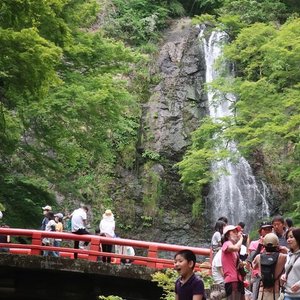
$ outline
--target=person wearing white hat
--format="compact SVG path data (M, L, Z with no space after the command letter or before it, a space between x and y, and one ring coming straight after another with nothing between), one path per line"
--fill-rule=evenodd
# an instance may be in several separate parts
M99 225L100 233L101 236L109 237L111 238L115 237L115 223L114 216L111 210L109 209L107 209L103 215ZM112 248L113 246L109 244L102 244L103 253L104 252L112 252ZM102 257L102 261L110 263L111 261L111 257Z
M224 227L223 233L224 237L224 242L222 246L222 263L224 275L225 288L227 299L236 299L234 300L244 299L245 292L244 288L243 279L238 272L239 260L239 253L243 240L243 236L239 230L239 226L229 225Z
M47 223L49 222L49 220L46 215L47 215L47 213L52 211L52 207L48 205L44 206L46 207L42 207L43 211L44 218L43 218L41 226L41 230L45 231Z

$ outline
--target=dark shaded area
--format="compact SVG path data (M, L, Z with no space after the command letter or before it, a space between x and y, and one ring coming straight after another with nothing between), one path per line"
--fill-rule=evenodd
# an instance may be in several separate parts
M11 227L22 228L28 228L39 229L42 218L42 206L45 206L46 204L54 206L55 202L54 196L45 191L38 187L32 184L28 184L17 180L13 180L12 182L7 182L3 176L0 176L0 196L1 202L5 207L6 209L3 214L4 214L3 220Z
M121 297L127 300L156 300L161 298L162 291L156 284L149 280L141 279L144 275L150 279L149 270L143 267L131 266L128 267L105 264L101 262L75 261L68 259L36 257L16 256L5 254L0 255L0 299L14 299L31 300L40 299L47 300L53 299L76 300L97 300L100 294L105 296L114 295ZM70 268L73 264L73 270ZM36 267L40 265L39 269Z

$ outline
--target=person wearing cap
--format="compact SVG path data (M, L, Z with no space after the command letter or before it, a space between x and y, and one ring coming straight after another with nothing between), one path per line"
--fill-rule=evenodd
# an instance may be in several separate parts
M47 215L47 213L52 211L52 207L48 205L44 206L46 207L42 207L44 217L42 221L41 228L41 230L45 231L47 223L49 222L49 220L46 215Z
M274 287L268 288L263 286L263 282L261 280L259 284L259 289L258 300L274 300L279 298L280 287L279 276L283 273L285 265L287 255L282 253L278 253L279 251L279 240L276 234L272 233L269 233L265 235L263 242L264 248L265 250L263 255L271 256L272 254L277 252L278 258L275 266L274 275L275 280ZM253 267L258 269L259 275L261 278L261 255L263 254L258 254L255 258L253 262Z
M72 233L80 235L87 234L91 234L87 231L86 227L87 221L87 216L88 208L85 204L81 204L79 208L73 211L74 212L70 215L71 219L71 229ZM75 249L79 249L79 242L81 241L74 241L74 247ZM74 253L74 259L77 259L78 255L78 253ZM86 246L90 243L85 241L84 246Z
M237 268L239 264L239 252L243 241L243 237L240 231L238 231L239 227L232 225L228 225L224 227L223 233L224 237L224 242L222 246L222 255L221 259L223 268L224 276L225 288L227 299L234 300L244 299L245 295L244 285L242 276L238 272Z
M111 210L109 209L107 209L103 215L99 225L100 233L101 237L102 236L113 238L115 237L115 223L114 216ZM110 244L102 244L102 248L103 252L107 252L111 253L112 251L113 246ZM106 256L102 257L102 261L110 263L111 261L111 257L104 257Z
M258 295L259 285L260 281L259 270L257 266L253 267L252 263L256 256L264 251L263 240L266 234L271 233L273 229L273 225L268 221L262 221L260 225L258 232L259 232L260 238L257 240L251 241L248 250L249 255L248 256L247 261L251 267L251 283L252 299L257 299Z

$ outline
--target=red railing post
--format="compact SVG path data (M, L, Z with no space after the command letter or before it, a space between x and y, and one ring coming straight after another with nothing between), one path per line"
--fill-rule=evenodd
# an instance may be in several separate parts
M99 251L100 241L100 239L92 238L91 237L90 250L97 251ZM97 261L98 256L93 254L89 254L88 259L90 261Z
M148 253L148 257L151 258L157 258L157 254L158 248L156 245L149 245ZM149 262L148 260L147 265L147 266L152 268L156 268L156 262Z
M41 232L33 232L32 235L32 245L36 245L41 246L42 244L42 237ZM41 250L39 249L31 249L31 254L34 255L39 255L41 254Z

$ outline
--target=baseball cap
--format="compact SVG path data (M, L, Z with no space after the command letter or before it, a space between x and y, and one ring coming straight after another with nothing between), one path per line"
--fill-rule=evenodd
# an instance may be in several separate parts
M228 225L224 227L223 231L223 235L225 235L230 231L235 230L235 229L239 231L241 229L239 228L241 227L232 225Z
M268 221L264 221L262 222L261 222L259 231L260 230L266 228L273 228L273 225Z

